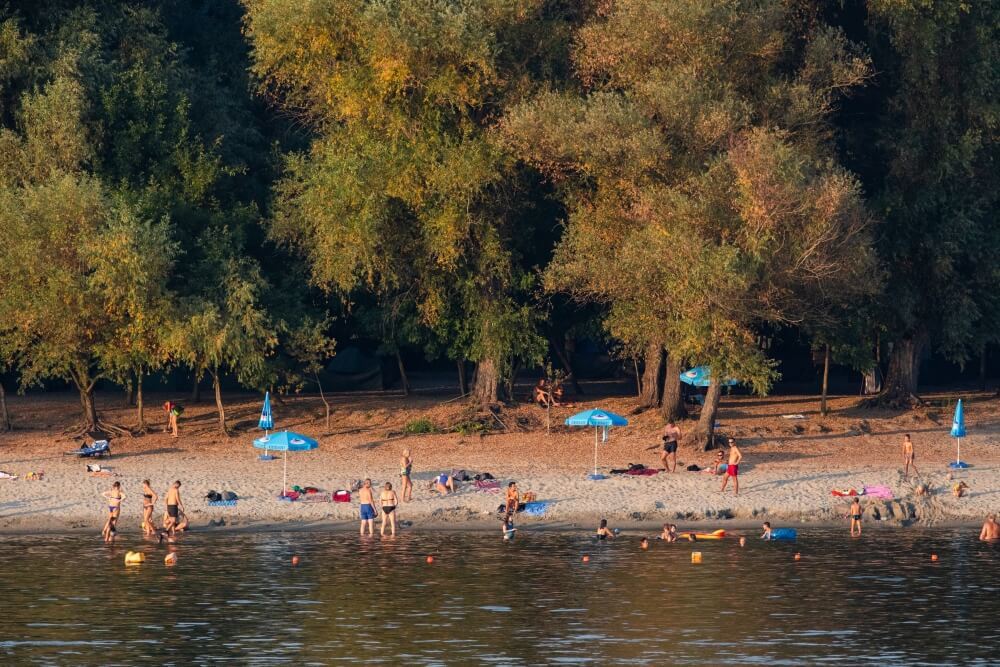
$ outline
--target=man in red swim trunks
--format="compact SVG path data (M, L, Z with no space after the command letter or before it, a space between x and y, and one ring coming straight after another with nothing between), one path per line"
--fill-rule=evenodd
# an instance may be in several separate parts
M721 487L720 492L724 492L728 483L730 476L734 481L734 495L738 496L739 485L738 478L738 467L742 459L742 452L737 448L734 438L729 438L728 442L729 448L729 452L727 470Z

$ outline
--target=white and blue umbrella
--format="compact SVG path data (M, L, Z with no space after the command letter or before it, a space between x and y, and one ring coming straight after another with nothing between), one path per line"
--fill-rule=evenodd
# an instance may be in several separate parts
M272 412L269 391L266 392L258 424L258 428L265 430L265 440L270 430L274 428L273 416ZM265 447L265 453L259 456L260 460L269 461L273 459L268 453Z
M304 435L287 431L283 431L253 440L253 447L268 450L281 451L287 453L283 456L284 464L283 482L281 496L285 496L287 485L287 466L288 452L313 450L318 448L318 442Z
M711 382L711 369L707 366L697 366L681 373L680 376L680 381L692 386L699 387L708 387ZM730 378L726 378L719 383L723 386L735 386L739 381Z
M594 465L594 472L589 478L595 480L606 478L597 472L597 453L599 441L608 441L608 429L613 426L624 426L628 424L627 419L609 411L597 409L592 409L573 415L565 420L565 424L569 426L595 426Z
M962 469L970 467L968 463L961 461L960 454L960 446L961 440L966 434L963 405L960 398L955 409L951 431L951 436L957 439L957 448L956 461L948 465L954 469Z

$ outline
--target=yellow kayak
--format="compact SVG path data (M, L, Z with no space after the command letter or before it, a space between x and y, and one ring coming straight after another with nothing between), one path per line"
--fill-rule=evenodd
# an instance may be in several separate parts
M678 538L692 539L697 540L720 540L726 538L726 530L720 529L710 533L689 531L678 533Z

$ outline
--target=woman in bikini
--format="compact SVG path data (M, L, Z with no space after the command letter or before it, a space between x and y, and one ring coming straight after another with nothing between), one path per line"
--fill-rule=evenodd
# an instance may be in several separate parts
M400 461L400 469L402 500L408 502L412 501L412 483L411 478L412 464L412 460L409 449L404 449Z
M120 482L115 481L112 485L111 489L101 494L107 501L109 513L108 518L102 530L102 535L105 542L109 543L114 541L117 533L116 525L120 514L120 509L121 503L125 496L122 492Z
M384 537L387 520L390 526L392 536L396 536L396 516L395 512L399 503L397 495L393 490L391 483L386 482L383 490L380 495L380 503L382 514L382 520L380 530L380 535Z
M157 530L153 522L153 516L155 504L158 498L157 494L152 489L150 485L150 481L147 479L143 481L143 513L142 528L145 536L151 536L157 534Z
M608 528L608 523L606 519L601 519L600 522L599 527L597 530L596 536L598 540L614 539L615 535L613 531Z

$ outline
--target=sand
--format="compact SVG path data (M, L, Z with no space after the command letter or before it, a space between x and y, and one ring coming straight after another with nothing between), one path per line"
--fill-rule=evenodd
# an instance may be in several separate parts
M329 493L365 477L397 484L399 452L410 448L414 461L414 500L399 507L399 518L417 528L500 528L494 514L503 494L482 492L465 483L454 496L441 497L427 489L428 480L441 471L489 472L505 484L509 479L550 505L542 517L520 516L519 528L593 528L602 516L614 526L649 529L665 521L708 528L755 525L767 519L776 525L843 524L849 501L832 497L831 489L885 484L893 490L896 502L864 502L866 523L873 524L872 506L883 516L882 526L977 523L1000 506L1000 456L997 452L1000 414L994 397L971 393L927 396L936 407L901 413L862 408L857 397L834 397L830 416L820 417L816 397L725 398L719 416L720 430L737 438L744 453L739 496L720 492L721 477L682 470L690 463L705 465L713 455L681 447L679 472L646 477L616 476L593 482L594 431L557 426L546 432L544 411L525 404L507 411L500 417L508 429L486 435L445 432L408 436L403 430L412 420L427 419L441 430L463 419L463 407L440 396L401 396L379 393L335 396L332 426L326 430L319 398L300 395L273 405L278 426L318 438L320 450L288 455L289 484L318 487ZM0 531L19 532L82 530L99 533L106 511L101 494L117 479L126 495L119 529L124 533L138 533L141 519L141 481L148 477L161 497L156 516L163 514L162 497L171 481L182 479L182 494L193 528L212 530L298 529L356 529L357 503L280 502L282 459L262 463L252 447L260 396L228 397L231 436L218 433L213 404L192 405L177 395L187 408L181 420L181 437L176 440L162 432L163 418L158 407L168 395L147 396L147 417L155 428L141 437L113 439L113 457L97 461L115 476L93 477L85 471L87 461L64 453L80 445L61 434L77 418L75 397L67 393L13 397L9 403L18 429L0 436L0 469L21 476L16 480L0 480ZM598 463L601 473L635 462L658 468L660 417L654 410L633 415L634 398L610 397L553 410L552 422L559 425L571 413L597 405L629 416L630 426L612 430L609 441L599 445ZM954 440L948 436L953 401L964 396L970 436L962 441L962 457L974 466L955 475L969 484L969 495L958 500L951 495L948 462L954 458ZM931 486L931 496L914 495L915 480L902 478L900 446L903 433L913 434L921 481ZM122 424L135 423L135 411L111 406L121 397L101 395L102 416ZM236 492L241 497L236 507L209 507L204 497L208 490ZM31 471L45 471L41 481L23 479ZM782 419L785 413L804 414L805 420Z

